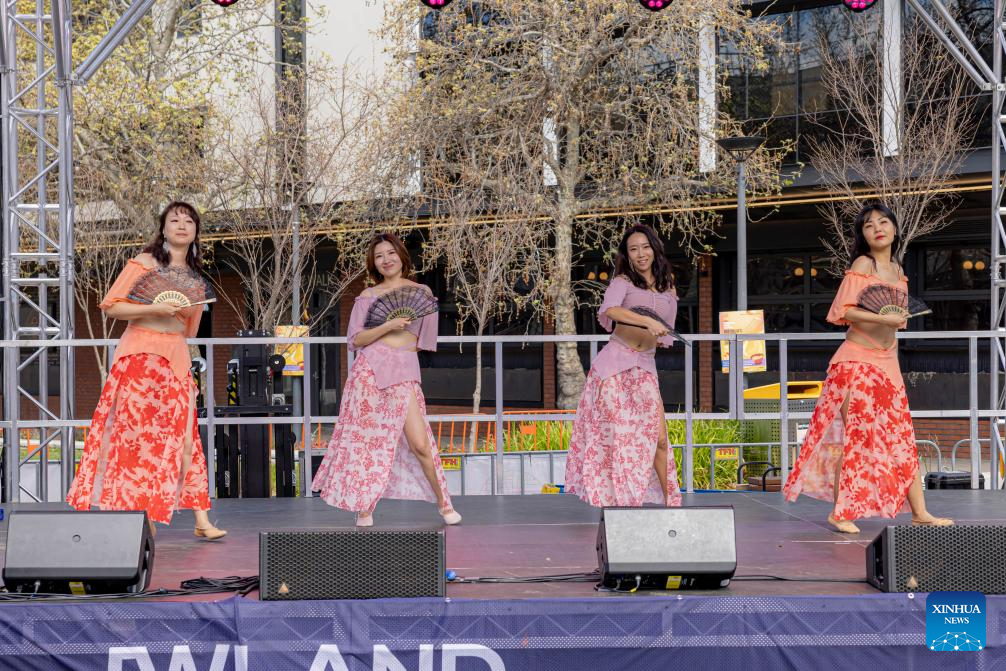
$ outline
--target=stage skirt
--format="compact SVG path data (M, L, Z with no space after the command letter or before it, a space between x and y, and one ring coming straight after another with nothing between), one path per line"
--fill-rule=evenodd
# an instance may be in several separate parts
M418 381L408 380L380 389L377 383L365 349L355 360L344 388L339 417L325 456L313 481L313 487L328 504L346 510L358 512L372 512L380 498L392 498L436 502L436 497L406 439L404 429L410 398L414 396L421 414L425 417L426 409L425 399ZM436 441L427 421L427 435L439 484L446 506L450 507L450 499Z
M146 510L150 519L157 522L169 523L175 509L209 510L207 467L193 409L194 385L190 375L185 381L178 378L167 359L157 354L141 353L119 358L113 365L101 394L85 441L82 459L67 498L68 504L79 510L89 510L94 504L103 510ZM191 465L180 484L183 452L189 435L192 441Z
M566 468L565 491L577 495L586 502L596 507L619 506L640 506L645 503L678 506L681 502L673 451L667 449L667 491L663 494L653 464L656 452L659 431L664 430L663 408L656 377L649 371L636 366L604 378L593 366L587 377L572 431Z
M918 472L918 457L905 389L900 374L893 380L886 367L867 362L846 360L832 363L798 457L784 488L786 500L793 501L801 494L836 503L834 517L838 520L854 520L867 517L893 517L906 507L907 492ZM842 423L841 407L848 396L847 425ZM835 472L841 462L837 500L834 493Z

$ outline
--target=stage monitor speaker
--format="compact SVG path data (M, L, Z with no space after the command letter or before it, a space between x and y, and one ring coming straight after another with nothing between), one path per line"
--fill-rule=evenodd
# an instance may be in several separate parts
M597 539L598 564L604 586L615 590L646 589L713 589L727 586L736 571L736 539L733 507L683 507L679 508L603 508Z
M445 596L445 536L442 529L346 529L342 530L297 532L264 532L260 534L260 599L266 600L354 599Z
M998 558L1006 542L1006 525L969 524L945 527L911 526L887 526L866 549L867 581L884 592L978 591L986 594L1006 594L1006 565Z
M137 593L148 588L153 568L154 546L145 511L99 511L91 512L16 510L10 515L4 561L3 580L8 592L96 594Z

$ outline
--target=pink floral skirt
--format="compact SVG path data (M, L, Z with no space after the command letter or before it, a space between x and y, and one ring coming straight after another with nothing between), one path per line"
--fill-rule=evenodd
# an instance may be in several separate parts
M854 520L872 516L893 517L906 506L907 493L918 473L918 454L904 385L894 383L880 367L867 362L845 361L831 365L798 457L784 488L786 500L793 501L801 494L836 503L834 517L838 520ZM843 424L840 408L848 395L847 424ZM841 468L836 501L834 487L836 468Z
M113 365L97 405L86 439L80 465L67 497L68 504L79 510L88 510L93 504L104 510L146 510L150 520L169 524L175 508L209 510L207 467L191 401L191 377L184 384L174 372L167 359L159 355L144 353L122 357ZM191 464L180 485L182 459L186 440L190 435L192 443Z
M358 512L372 511L381 497L436 502L436 497L404 435L404 428L411 395L415 396L420 413L426 414L425 400L418 381L406 381L381 389L376 386L374 373L364 354L356 358L345 386L338 419L325 456L313 481L314 488L328 504L346 510ZM450 499L436 441L427 421L426 428L438 481L446 506L450 506Z
M659 432L664 425L662 403L656 378L653 374L637 366L603 379L593 370L588 374L573 426L566 467L565 491L576 494L584 501L596 507L623 506L640 506L645 503L680 505L681 501L673 452L667 449L667 491L662 493L654 465Z

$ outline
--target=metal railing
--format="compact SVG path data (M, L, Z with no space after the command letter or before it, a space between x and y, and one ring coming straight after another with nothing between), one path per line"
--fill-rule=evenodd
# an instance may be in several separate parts
M682 462L678 467L683 491L694 492L694 457L696 448L704 449L694 441L694 420L780 420L779 442L781 476L785 479L791 468L789 449L797 437L789 435L789 419L810 419L812 412L790 412L787 403L780 402L780 412L745 412L743 400L744 376L738 374L743 341L758 340L778 343L780 389L788 389L788 346L790 342L841 341L844 333L773 334L703 334L685 335L684 356L684 406L681 412L665 413L665 419L685 420L685 441L681 444ZM313 426L334 423L338 417L311 415L313 385L303 384L303 415L283 417L215 417L215 348L239 344L303 345L305 381L313 378L313 346L345 346L346 337L269 338L202 338L190 339L189 344L205 346L207 367L204 376L206 417L199 420L211 438L217 426L277 424L300 426L305 453L300 471L300 489L302 496L311 497ZM444 456L467 458L491 456L492 463L492 493L501 493L505 433L504 421L570 421L569 412L504 412L503 377L505 344L517 344L573 342L589 344L591 362L609 335L567 336L446 336L438 339L441 344L476 343L493 345L494 413L429 414L430 422L491 423L495 450L484 453L458 453ZM1006 420L1006 412L978 407L978 342L1002 336L994 331L898 333L898 340L952 340L968 342L968 408L912 411L913 418L966 418L969 423L971 444L978 444L979 422ZM730 341L729 395L727 412L696 412L695 407L695 343ZM18 449L5 449L5 491L36 498L19 481L20 467L38 456L38 477L44 477L49 450L40 445L22 459ZM9 421L6 417L0 422L0 428L11 430L7 435L19 436L22 430L89 426L90 419L30 420ZM47 347L113 347L117 340L100 339L49 340ZM0 341L0 349L37 350L38 341ZM980 469L980 450L971 450L972 488L977 488ZM211 491L216 480L215 450L207 449ZM60 444L62 465L75 460L74 445ZM999 488L998 468L991 468L991 487ZM347 365L352 366L352 352L347 354ZM937 447L938 464L943 464Z

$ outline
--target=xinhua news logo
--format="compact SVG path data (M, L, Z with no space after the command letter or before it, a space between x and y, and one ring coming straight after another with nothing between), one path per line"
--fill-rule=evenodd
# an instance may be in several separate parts
M979 651L984 649L987 637L986 618L986 598L984 594L974 591L956 591L952 592L931 592L926 599L926 632L927 646L934 651L948 651L952 652Z

